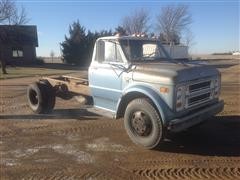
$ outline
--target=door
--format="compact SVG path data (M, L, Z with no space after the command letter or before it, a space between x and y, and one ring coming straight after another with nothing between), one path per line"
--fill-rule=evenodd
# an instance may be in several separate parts
M95 106L115 112L118 100L121 96L122 92L122 78L123 68L123 64L122 57L119 50L119 46L116 42L112 41L102 40L98 40L96 47L96 55L94 61L91 65L89 69L89 84L94 101Z

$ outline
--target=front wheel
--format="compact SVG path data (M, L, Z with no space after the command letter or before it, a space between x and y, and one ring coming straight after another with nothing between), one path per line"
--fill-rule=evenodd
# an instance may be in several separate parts
M155 108L147 98L137 98L139 99L135 99L129 103L126 109L124 117L124 123L126 131L130 138L135 144L140 145L148 149L153 149L160 145L162 142L164 138L164 129L162 123L162 121L156 109Z

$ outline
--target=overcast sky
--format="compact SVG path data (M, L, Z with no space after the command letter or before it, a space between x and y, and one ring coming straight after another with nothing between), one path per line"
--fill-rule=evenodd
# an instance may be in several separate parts
M51 50L53 50L57 56L60 54L60 47L59 43L63 41L65 34L68 34L69 23L70 24L78 19L83 26L92 31L106 29L110 29L114 30L121 22L122 18L135 10L143 7L149 11L151 16L150 24L154 26L154 22L162 6L181 3L188 4L194 21L191 28L195 37L194 40L195 44L191 51L195 54L203 54L217 52L226 52L240 49L239 48L240 39L239 34L239 1L198 1L158 1L154 0L146 1L127 0L117 1L104 0L100 1L95 0L89 1L71 0L67 1L43 0L23 0L21 1L17 1L17 5L25 7L31 20L29 24L37 25L38 30L39 46L37 49L37 56L49 56Z

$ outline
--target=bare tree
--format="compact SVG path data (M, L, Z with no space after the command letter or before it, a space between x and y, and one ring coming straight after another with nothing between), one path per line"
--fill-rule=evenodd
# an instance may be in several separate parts
M187 30L184 34L183 38L182 36L183 41L183 45L184 43L188 48L188 52L191 53L193 48L193 46L197 43L194 41L194 37L195 37L191 30Z
M2 72L3 74L7 74L6 67L6 62L3 56L4 56L3 53L3 49L4 43L3 43L5 40L6 36L7 36L5 31L2 29L0 29L0 59Z
M165 39L168 43L174 43L176 39L176 37L181 38L183 34L186 30L189 30L189 26L191 25L192 21L192 17L189 11L189 7L186 5L170 5L162 8L160 13L157 17L157 27L159 34L163 34L163 35Z
M10 0L0 0L0 24L15 25L20 25L25 24L29 22L29 19L27 18L27 14L25 9L22 7L20 11L18 9L14 1ZM5 42L4 44L4 42L6 38L6 32L4 32L4 29L1 29L0 36L0 60L3 74L6 74L6 62L4 58L3 51Z
M26 24L30 21L29 20L27 16L27 13L24 7L20 7L22 8L19 10L16 5L14 1L10 0L0 0L0 24L17 25L21 25Z
M119 27L115 28L115 33L121 35L121 36L126 35L127 35L127 33L125 29L121 26L117 26Z
M187 29L189 30L186 30L183 37L183 41L186 46L190 47L194 45L195 44L194 39L194 35L191 30Z
M8 0L1 0L0 3L0 24L4 24L8 22L9 19L12 15L14 4L12 1ZM1 29L0 36L0 59L2 71L3 74L7 74L6 69L6 64L3 53L3 49L4 43L6 36L6 31L5 33L4 29Z
M29 20L27 16L27 13L24 7L21 7L20 11L17 9L15 9L15 10L10 18L10 24L15 25L21 25L26 24L30 21Z
M0 3L0 23L3 24L7 24L11 23L9 21L10 19L13 14L13 13L16 8L15 3L13 1L9 0L1 0Z
M147 33L149 29L149 24L148 26L149 20L149 12L144 9L137 9L139 10L135 10L131 15L127 16L124 17L122 21L122 26L126 31L127 34L142 33Z

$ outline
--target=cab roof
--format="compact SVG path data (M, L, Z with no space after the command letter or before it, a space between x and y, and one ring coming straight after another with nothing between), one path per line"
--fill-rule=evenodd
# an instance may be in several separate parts
M153 40L157 41L158 39L146 37L142 37L140 36L141 37L135 36L108 36L104 37L101 37L97 39L100 40L150 40L155 41Z

